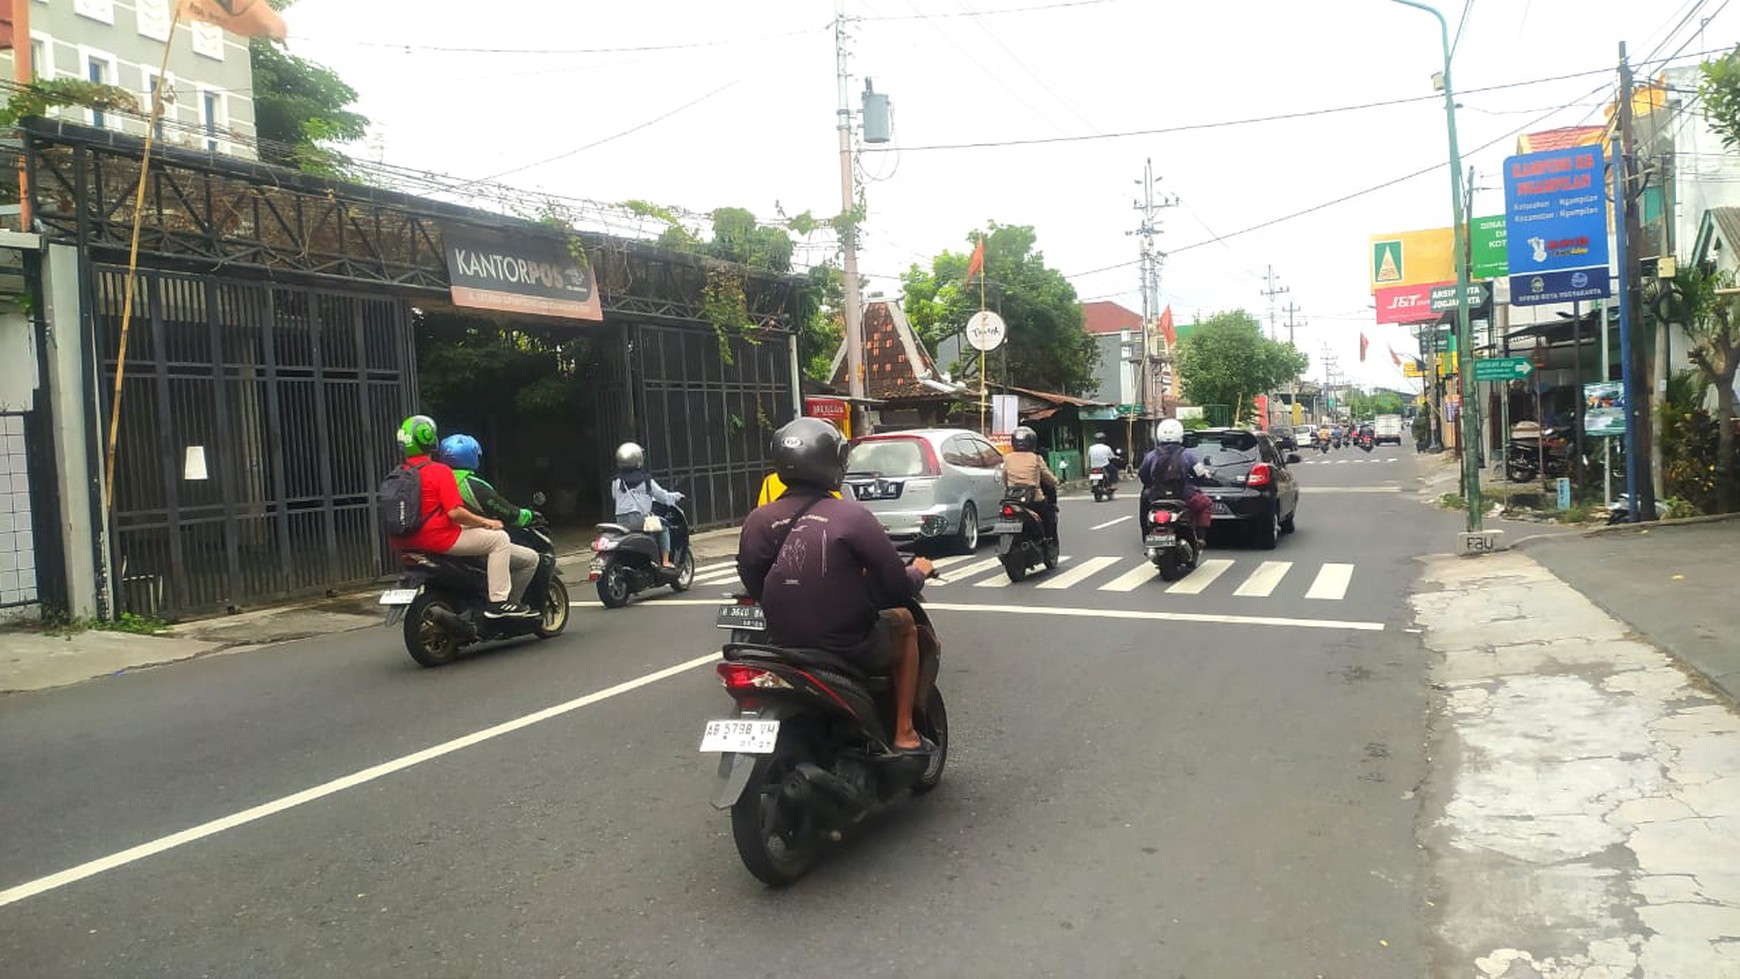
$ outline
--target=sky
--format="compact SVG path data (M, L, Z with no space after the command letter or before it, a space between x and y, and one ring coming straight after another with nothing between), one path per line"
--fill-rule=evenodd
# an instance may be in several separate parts
M968 234L990 222L1033 225L1048 264L1067 274L1083 300L1108 299L1141 310L1135 229L1144 162L1151 159L1162 198L1179 202L1161 212L1162 300L1181 322L1240 307L1268 322L1267 272L1288 292L1274 298L1284 339L1288 304L1296 305L1296 340L1320 380L1326 350L1355 384L1401 386L1385 347L1406 351L1406 328L1374 324L1366 265L1371 235L1452 223L1444 104L1430 77L1443 67L1438 24L1428 13L1382 0L1197 0L846 0L853 105L867 77L893 100L894 140L860 155L868 212L859 264L874 291L897 295L899 273L945 249L964 250ZM655 0L613 5L540 0L479 6L474 0L299 0L286 12L292 52L330 66L357 90L372 133L357 153L373 162L598 202L638 199L703 212L722 206L827 217L841 210L833 0ZM1615 88L1620 41L1641 76L1678 52L1680 65L1740 43L1740 4L1711 0L1442 0L1456 46L1452 74L1464 164L1476 168L1475 215L1502 213L1501 166L1520 132L1599 122ZM818 261L833 250L822 234L798 258ZM1291 220L1275 220L1346 196L1351 199ZM1372 341L1366 363L1357 361L1360 333ZM1365 192L1435 164L1430 172Z

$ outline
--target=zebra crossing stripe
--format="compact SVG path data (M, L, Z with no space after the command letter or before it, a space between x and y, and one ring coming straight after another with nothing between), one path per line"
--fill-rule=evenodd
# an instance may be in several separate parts
M1102 586L1097 590L1117 592L1128 592L1140 587L1158 576L1159 571L1158 567L1145 560L1141 565Z
M1265 561L1235 590L1234 595L1238 597L1252 597L1265 598L1271 595L1292 566L1292 562L1276 561Z
M1088 577L1118 562L1121 559L1114 557L1096 557L1083 562L1078 566L1056 577L1049 577L1036 586L1041 589L1063 589L1068 588L1084 580Z
M1326 563L1321 568L1306 595L1306 599L1327 600L1340 600L1344 598L1351 582L1354 565L1343 563Z
M950 569L951 578L956 579L974 576L992 568L1000 566L1000 558L992 557L965 566ZM948 581L940 581L935 583L941 585L948 584Z
M974 587L1008 587L1011 583L1006 573L998 573L982 581L976 583ZM1072 561L1072 557L1068 555L1063 555L1059 557L1059 565Z
M1229 559L1208 559L1200 562L1198 567L1180 580L1172 584L1166 591L1171 594L1193 595L1202 593L1209 587L1223 574L1234 565L1234 561Z

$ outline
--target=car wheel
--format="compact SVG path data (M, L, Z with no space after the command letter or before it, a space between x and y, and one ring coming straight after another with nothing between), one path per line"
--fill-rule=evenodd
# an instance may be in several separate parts
M975 553L979 545L980 531L976 506L971 502L967 502L962 511L960 528L954 540L955 549L960 553L969 554Z
M1256 542L1259 548L1266 550L1273 550L1277 545L1280 535L1279 505L1278 501L1256 533Z

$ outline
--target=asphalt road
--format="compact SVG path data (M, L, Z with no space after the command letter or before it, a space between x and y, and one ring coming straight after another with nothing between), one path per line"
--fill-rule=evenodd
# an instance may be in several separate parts
M1204 567L1174 586L1142 578L1131 500L1065 503L1063 567L1001 587L990 549L950 563L929 596L946 648L942 677L954 743L943 788L885 815L792 889L765 890L738 863L725 816L708 807L713 759L696 753L702 722L729 709L711 669L713 601L726 579L615 611L582 606L564 638L485 652L436 671L416 668L388 630L344 634L0 699L0 976L751 976L848 974L894 976L1403 976L1423 973L1423 864L1414 841L1427 714L1424 658L1404 605L1418 553L1445 549L1457 522L1394 491L1412 482L1411 451L1337 452L1294 468L1304 489L1297 530L1270 553L1218 539Z

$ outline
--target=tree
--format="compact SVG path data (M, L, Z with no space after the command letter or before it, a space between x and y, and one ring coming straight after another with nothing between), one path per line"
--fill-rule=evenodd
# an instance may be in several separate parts
M1308 357L1291 346L1266 338L1256 319L1242 309L1219 313L1199 325L1178 344L1177 367L1185 396L1196 405L1222 404L1234 406L1235 425L1252 409L1256 395L1276 389L1303 373L1309 365Z
M1736 509L1734 412L1735 408L1734 380L1740 369L1740 296L1720 295L1717 291L1735 288L1735 276L1729 272L1719 272L1709 268L1697 268L1681 276L1685 314L1681 317L1684 330L1691 342L1688 357L1704 379L1716 389L1717 457L1715 461L1718 505L1724 513Z
M1700 64L1701 80L1698 93L1704 102L1704 115L1712 130L1721 137L1725 146L1732 150L1740 147L1740 46L1722 58Z
M1347 398L1347 404L1350 411L1356 419L1367 419L1386 414L1401 414L1403 410L1403 399L1397 392L1382 390L1369 394L1360 389L1350 389Z
M1043 254L1034 248L1037 236L1033 227L991 223L989 233L969 235L969 243L985 242L985 306L1000 315L1008 326L1007 353L986 357L987 382L1003 383L1060 393L1078 394L1092 387L1098 358L1097 344L1082 328L1082 313L1075 289L1060 272L1045 265ZM964 283L971 250L939 253L927 270L915 264L902 276L906 313L923 343L934 352L943 340L963 331L970 317L980 309L979 283ZM949 369L958 377L978 377L979 357L965 356Z
M370 120L352 109L358 93L327 67L291 54L269 40L256 38L249 41L254 90L256 129L261 159L326 177L350 177L351 159L332 144L350 143L365 137ZM282 10L295 0L268 0L275 9Z

